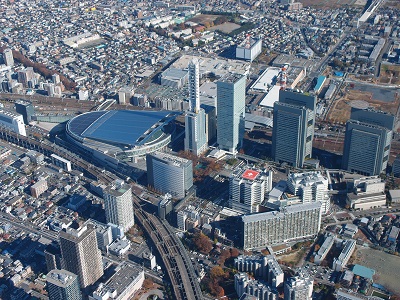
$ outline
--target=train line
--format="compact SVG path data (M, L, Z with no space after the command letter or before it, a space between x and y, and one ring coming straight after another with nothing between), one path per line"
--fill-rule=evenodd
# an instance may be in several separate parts
M175 297L177 300L190 300L203 299L199 284L192 264L186 253L186 251L180 247L178 239L174 233L170 231L167 224L164 223L157 217L144 211L140 205L139 200L135 198L134 202L135 216L146 232L152 240L160 254L163 262L167 270Z
M203 299L198 280L193 266L182 244L174 232L171 231L168 224L162 221L157 217L144 211L140 205L140 200L134 193L134 202L135 216L156 247L161 257L171 283L175 299L180 300L199 300ZM0 139L27 149L34 150L49 156L54 153L70 161L74 168L84 171L107 185L117 179L114 175L99 168L86 161L77 155L56 144L52 144L46 141L39 141L29 137L22 136L0 126Z
M58 155L70 161L74 168L78 169L91 175L97 180L102 182L106 184L113 182L116 178L108 173L84 160L77 155L55 144L52 144L46 141L39 141L32 138L20 135L5 128L0 127L0 139L4 140L11 143L30 150L35 150L47 156L54 154Z

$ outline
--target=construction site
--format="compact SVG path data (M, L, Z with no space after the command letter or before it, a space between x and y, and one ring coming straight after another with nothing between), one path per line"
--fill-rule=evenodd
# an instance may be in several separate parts
M350 117L350 113L351 107L363 106L361 108L373 107L375 109L395 115L399 114L398 113L400 101L399 96L399 89L388 87L369 84L346 82L339 93L340 97L334 101L327 115L326 122L344 124Z

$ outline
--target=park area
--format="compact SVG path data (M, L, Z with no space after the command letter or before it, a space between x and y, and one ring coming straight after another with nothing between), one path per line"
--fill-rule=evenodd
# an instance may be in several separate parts
M400 83L400 65L394 64L382 63L380 69L380 73L379 82L391 85L399 85Z
M374 282L382 285L388 289L388 290L396 295L400 295L399 274L398 269L400 265L400 257L395 255L389 254L383 251L376 250L371 248L358 248L356 252L354 264L359 264L364 266L375 270Z

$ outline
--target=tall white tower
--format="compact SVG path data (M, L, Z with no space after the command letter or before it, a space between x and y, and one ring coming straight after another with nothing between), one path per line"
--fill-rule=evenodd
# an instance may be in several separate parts
M199 78L199 62L195 57L189 64L188 68L189 70L189 109L186 113L185 118L185 151L190 151L197 155L199 155L204 152L207 148L206 118L204 109L200 108Z
M123 227L124 231L128 231L134 224L134 212L133 208L131 187L127 184L117 181L114 185L107 187L104 191L104 202L105 206L106 218L107 222Z
M194 58L189 64L189 68L188 66L189 72L189 111L196 113L198 113L200 109L200 102L199 83L200 85L199 78L199 63L197 58Z

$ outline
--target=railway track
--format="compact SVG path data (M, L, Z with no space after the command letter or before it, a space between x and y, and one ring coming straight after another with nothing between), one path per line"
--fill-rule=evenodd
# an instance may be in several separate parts
M165 266L166 267L175 297L179 300L190 300L203 299L201 291L191 262L186 255L185 250L180 248L176 235L157 217L144 211L140 205L138 198L134 200L135 216L146 232L150 237L158 250Z
M0 127L0 139L4 140L11 143L30 150L35 150L47 156L54 154L58 155L70 161L74 168L82 171L92 175L98 180L106 184L113 182L116 178L109 174L105 172L101 169L87 162L83 159L77 155L55 144L51 144L45 141L38 141L32 138L28 137L22 136L9 130L5 128Z
M140 200L134 193L134 206L136 218L155 245L159 253L166 268L172 287L175 299L180 300L199 300L203 299L197 277L191 261L177 236L170 229L168 224L163 222L157 217L144 211L140 205ZM0 139L1 139L24 148L37 151L49 157L53 153L70 161L72 165L76 168L86 172L105 184L113 182L116 178L113 174L107 172L93 165L77 155L55 144L51 144L28 137L22 136L0 126Z

